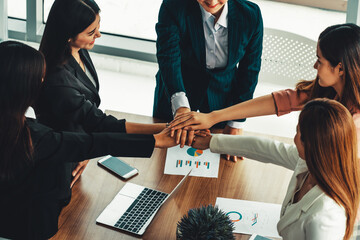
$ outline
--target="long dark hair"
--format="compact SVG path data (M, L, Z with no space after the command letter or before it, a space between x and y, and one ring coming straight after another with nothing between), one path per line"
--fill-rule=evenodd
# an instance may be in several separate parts
M348 108L354 114L352 107L360 109L360 27L354 24L348 23L346 24L341 24L328 27L319 35L318 45L325 59L329 61L332 67L336 67L341 62L344 72L343 79L345 83L342 95L339 101ZM335 90L331 87L321 87L318 82L318 77L314 80L310 81L303 81L297 84L297 89L300 90L310 91L310 99L321 97L334 98L336 94Z
M71 49L68 40L71 39L75 39L77 35L83 31L96 20L96 16L100 11L100 9L94 0L55 0L54 4L53 4L49 13L39 50L44 54L46 61L48 71L52 71L57 66L65 64L71 55Z
M353 119L349 111L340 103L334 100L324 99L316 99L307 103L300 114L299 119L299 126L302 142L304 143L305 157L309 171L315 179L319 187L330 197L337 203L344 208L347 216L346 229L344 239L349 239L353 232L353 228L356 217L359 204L360 195L359 190L360 177L359 168L359 161L357 157L357 141L356 130Z
M0 118L0 180L10 180L14 178L15 172L23 168L32 164L32 158L33 148L29 130L25 121L25 113L29 106L34 104L41 88L42 79L45 73L45 60L42 54L33 48L21 43L13 41L0 42L0 107L1 111Z

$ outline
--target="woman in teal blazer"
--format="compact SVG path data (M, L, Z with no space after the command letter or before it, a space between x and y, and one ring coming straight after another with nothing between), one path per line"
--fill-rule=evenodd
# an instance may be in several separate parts
M168 120L172 119L179 109L174 109L171 99L175 93L184 92L189 102L188 110L206 112L223 108L251 99L256 86L261 62L263 31L262 17L259 7L254 3L242 0L220 0L209 3L202 0L164 0L160 9L158 22L156 26L157 37L157 55L159 70L156 76L156 83L153 116ZM223 47L227 53L215 52L215 58L222 54L225 60L221 67L209 67L208 55L208 38L202 11L206 11L215 16L215 23L221 19L217 13L224 14L225 8L227 15L224 19L227 37ZM216 13L214 9L223 7Z

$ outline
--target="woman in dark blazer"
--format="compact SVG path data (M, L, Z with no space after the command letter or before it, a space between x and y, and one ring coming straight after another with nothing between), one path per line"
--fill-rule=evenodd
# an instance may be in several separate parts
M40 122L56 130L62 131L91 132L98 132L103 131L150 134L159 132L165 128L165 124L141 124L126 122L125 119L119 120L111 116L106 115L98 109L100 102L98 77L95 68L87 51L93 48L96 38L101 36L99 29L100 24L99 7L93 0L56 0L51 8L40 45L40 51L44 54L47 66L46 74L42 91L38 102L35 111ZM58 173L63 185L63 192L64 204L69 203L71 192L70 188L83 171L88 161L84 161L76 167L72 164L65 164L63 169L60 169Z
M231 106L238 103L246 101L252 98L257 83L261 60L263 33L263 24L260 9L255 3L243 0L164 0L160 8L158 21L156 25L157 39L157 58L160 69L156 75L156 84L153 111L153 116L169 121L175 116L182 113L193 111L209 112ZM245 119L223 122L216 127L224 128L223 133L236 135L242 133L242 123ZM189 140L187 144L191 143L193 135L189 131ZM180 138L181 130L177 130L177 137ZM231 160L236 161L237 157L233 156Z
M0 108L3 112L0 116L0 190L1 194L0 201L0 237L15 239L46 239L52 237L57 231L58 217L63 205L61 201L62 191L59 187L57 172L64 162L76 162L109 154L116 156L150 157L154 147L174 146L175 141L170 137L166 129L161 133L153 135L100 132L91 134L85 133L59 132L38 123L33 119L25 118L25 112L29 106L33 104L40 90L45 68L43 55L31 47L17 42L9 41L0 43Z

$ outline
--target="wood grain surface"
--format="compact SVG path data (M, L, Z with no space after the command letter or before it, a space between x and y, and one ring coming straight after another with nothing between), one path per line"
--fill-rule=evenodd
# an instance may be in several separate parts
M176 239L176 224L189 209L210 204L214 205L217 197L221 197L281 204L285 194L292 172L283 168L246 159L235 163L221 158L218 178L189 177L175 196L163 205L142 237L135 236L97 224L95 220L114 197L126 183L130 182L159 190L168 193L176 186L183 176L169 175L164 175L164 170L166 150L160 149L155 149L151 158L121 158L139 170L139 174L128 180L124 181L97 165L97 159L91 160L78 182L73 186L72 199L69 205L63 209L59 221L59 232L51 239L96 239L118 239L137 239L162 240ZM125 118L129 121L145 123L160 122L150 117L111 111L105 112L119 118ZM249 239L249 235L235 234L236 239ZM292 139L271 137L285 142L292 143ZM248 135L262 135L244 132Z

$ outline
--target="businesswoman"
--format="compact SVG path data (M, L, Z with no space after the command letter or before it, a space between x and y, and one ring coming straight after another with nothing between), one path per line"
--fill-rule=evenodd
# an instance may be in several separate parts
M156 75L156 84L153 111L153 116L163 119L171 120L180 113L195 111L208 112L224 108L251 99L257 83L261 59L263 35L263 24L260 9L256 4L249 1L234 0L164 0L161 5L156 26L157 40L157 58L160 69ZM224 127L223 133L236 135L242 133L242 123L245 119L230 121L219 126ZM176 135L179 139L182 133L184 139L186 134L179 130ZM236 157L232 155L231 160L236 161ZM194 135L190 131L189 136Z
M166 124L142 124L127 122L123 119L118 120L111 116L106 115L98 109L100 102L98 77L94 66L87 50L92 49L96 39L101 36L99 31L100 23L99 7L94 0L56 0L50 10L40 47L40 51L44 54L47 66L43 89L40 95L35 111L40 122L56 130L65 131L88 132L86 133L104 131L150 134L163 130ZM72 164L65 164L64 169L60 169L59 178L63 180L64 205L70 200L71 189L70 188L81 174L88 161L84 161L76 167Z
M258 137L242 136L216 135L205 137L196 137L193 147L201 149L209 148L213 152L239 155L263 162L276 164L294 171L281 209L280 220L277 225L278 231L284 240L303 240L307 239L328 240L350 239L353 229L359 203L359 162L357 156L357 144L356 129L350 112L341 104L335 100L323 99L316 99L307 103L300 114L296 135L294 139L295 145L290 145L268 139Z
M64 162L76 162L109 154L116 156L127 156L150 157L154 147L160 147L173 146L175 142L165 130L161 133L152 135L117 133L85 133L57 132L33 120L25 118L25 112L29 106L33 105L40 91L45 69L45 61L41 53L34 49L21 43L10 41L0 43L0 107L2 112L0 116L0 190L1 194L0 201L0 237L12 239L48 239L57 232L58 217L62 208L62 194L57 175L59 169Z

